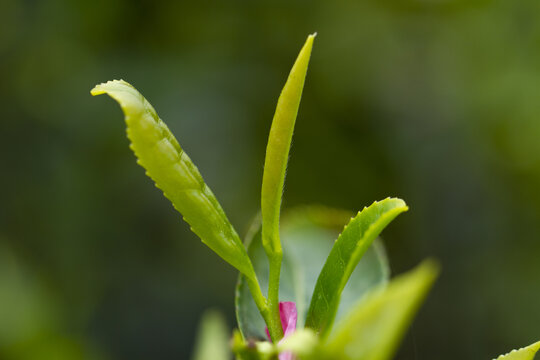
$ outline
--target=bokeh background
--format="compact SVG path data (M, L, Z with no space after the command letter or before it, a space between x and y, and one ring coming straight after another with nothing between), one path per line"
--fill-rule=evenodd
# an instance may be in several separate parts
M0 359L188 359L202 311L212 306L226 313L231 329L234 325L233 295L236 272L201 243L145 175L128 148L120 108L107 97L92 98L88 91L97 83L120 77L132 83L152 102L196 164L242 235L258 208L265 146L276 100L298 51L309 33L318 32L296 129L285 194L285 206L314 203L354 210L390 195L405 198L411 210L391 224L384 234L394 274L403 272L427 257L439 258L444 271L399 351L398 359L487 359L540 339L540 2L536 0L347 0L202 1L54 0L33 1L1 0L0 11Z

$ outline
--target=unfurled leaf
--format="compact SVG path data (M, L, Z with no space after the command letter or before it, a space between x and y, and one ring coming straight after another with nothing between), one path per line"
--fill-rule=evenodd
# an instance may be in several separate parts
M499 356L496 360L533 360L536 354L540 349L540 341L526 347L516 350L514 350L507 354Z
M339 232L351 217L350 212L322 207L301 207L284 212L281 231L284 249L284 255L280 288L280 301L292 301L296 303L298 314L298 329L304 326L308 305L319 273L326 258ZM342 294L342 300L338 312L338 319L349 311L371 288L387 282L389 275L387 260L382 243L376 241L363 257ZM240 329L247 339L267 339L264 330L265 324L251 296L242 275L240 276L236 294L236 306L237 318ZM268 285L268 260L263 249L261 240L260 219L253 222L252 228L246 237L246 244L257 275L263 288Z
M254 279L253 269L243 244L214 195L204 181L198 170L184 151L166 125L158 116L151 104L132 86L123 80L114 80L97 86L91 91L92 95L107 94L119 103L125 115L128 137L131 142L131 147L138 159L138 163L146 169L147 175L153 179L156 185L172 203L175 208L180 212L193 231L200 237L202 241L224 259L248 277Z
M414 270L395 278L386 286L374 290L363 299L343 320L338 323L333 331L322 345L324 352L323 358L332 359L357 360L386 360L392 358L406 330L430 288L438 272L438 266L430 261L426 261Z
M386 226L398 215L408 209L404 201L396 198L388 198L379 202L374 203L360 212L352 219L339 236L330 253L318 278L308 312L305 325L324 335L330 330L338 309L342 292L358 263L371 244Z
M281 252L281 246L279 236L279 223L280 211L285 175L289 153L292 136L300 102L314 39L316 35L310 35L300 52L279 98L275 114L273 119L267 146L262 185L261 209L263 226L263 244L267 254Z
M230 358L229 333L223 316L218 311L209 310L204 313L202 318L197 337L197 340L192 360L229 360Z

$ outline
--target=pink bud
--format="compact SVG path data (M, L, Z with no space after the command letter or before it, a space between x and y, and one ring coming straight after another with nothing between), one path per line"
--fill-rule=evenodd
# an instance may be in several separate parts
M294 302L279 302L279 308L280 318L284 335L280 342L290 335L296 330L297 318L297 311L296 306ZM294 360L292 352L284 352L279 355L279 360ZM269 340L271 341L270 335L267 327L265 330Z

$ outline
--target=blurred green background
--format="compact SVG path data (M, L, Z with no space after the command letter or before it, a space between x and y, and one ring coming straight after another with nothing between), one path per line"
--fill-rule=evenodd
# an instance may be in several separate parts
M131 82L151 101L203 174L242 235L259 206L259 194L267 135L277 98L291 66L308 33L318 32L296 129L285 194L285 207L312 202L354 210L390 195L404 198L412 209L383 232L394 273L405 271L429 255L441 260L444 271L401 348L398 359L487 359L540 339L540 43L540 0L356 0L200 1L54 0L32 1L1 0L0 5L0 345L0 359L188 359L199 317L208 306L222 310L234 327L233 298L236 272L201 243L144 174L129 149L120 109L110 98L91 98L89 91L96 83L121 78Z

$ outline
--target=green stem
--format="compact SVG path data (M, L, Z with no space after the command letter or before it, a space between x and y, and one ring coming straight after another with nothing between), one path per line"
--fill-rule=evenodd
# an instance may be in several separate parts
M251 293L256 305L264 320L268 328L268 329L272 329L276 326L273 323L273 318L271 315L270 309L267 301L262 292L258 281L256 275L253 277L245 277L249 289ZM270 334L273 333L269 330Z
M273 342L276 343L283 337L283 332L279 310L279 294L280 274L282 259L283 255L281 249L279 251L268 254L269 262L269 276L268 299L268 304L270 313L271 325L268 326L270 336Z

